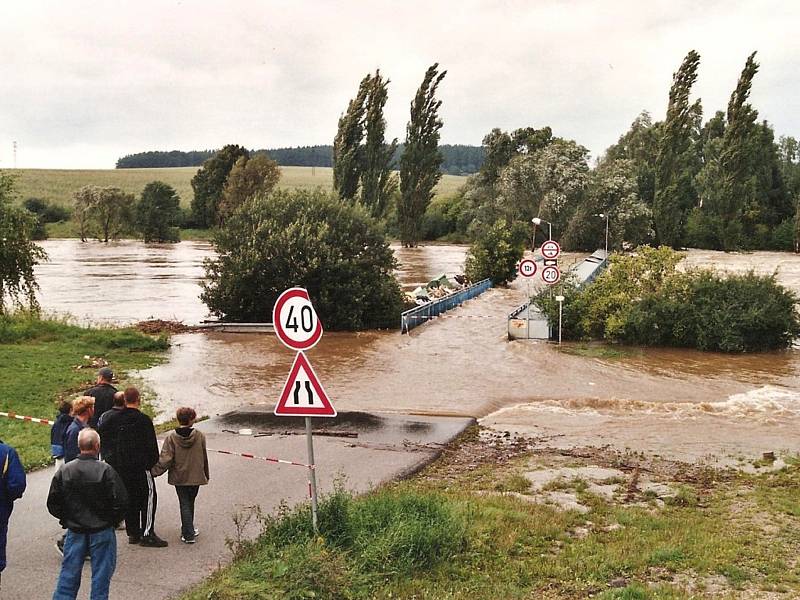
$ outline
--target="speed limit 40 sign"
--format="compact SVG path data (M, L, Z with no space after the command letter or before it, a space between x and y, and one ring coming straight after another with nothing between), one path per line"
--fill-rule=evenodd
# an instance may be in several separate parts
M289 348L299 351L306 351L318 343L323 333L322 325L305 289L297 287L285 290L278 298L273 309L273 324L277 337Z

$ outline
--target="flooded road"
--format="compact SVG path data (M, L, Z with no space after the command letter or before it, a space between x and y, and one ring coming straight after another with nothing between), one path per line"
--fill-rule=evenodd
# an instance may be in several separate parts
M565 345L563 349L537 341L506 341L506 315L525 300L527 284L519 280L507 289L493 289L445 316L406 335L390 332L328 333L308 355L337 409L478 416L488 425L523 431L557 431L564 436L572 426L579 441L627 440L628 444L676 445L703 454L715 438L717 446L756 449L766 444L800 445L800 350L736 356L675 349L615 348L616 352L587 357L585 346ZM187 243L172 247L146 247L130 241L88 252L76 242L54 242L47 248L60 266L45 265L40 272L42 306L97 320L128 322L151 316L194 322L205 316L197 295L203 260L213 252L207 244ZM211 333L174 335L167 362L139 374L146 384L158 393L162 409L169 413L176 404L193 404L201 414L218 414L248 404L274 404L294 357L272 335ZM781 253L726 254L692 250L686 263L739 271L755 268L765 273L777 272L779 281L800 294L800 257ZM401 265L398 276L406 290L445 272L451 275L461 270L465 249L459 246L433 245L411 250L396 248ZM116 300L128 288L138 299L131 303Z

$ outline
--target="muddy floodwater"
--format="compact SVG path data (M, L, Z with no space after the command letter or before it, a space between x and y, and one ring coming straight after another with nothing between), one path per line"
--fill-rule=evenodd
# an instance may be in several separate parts
M506 340L506 315L524 301L529 283L518 280L507 289L493 289L443 317L404 336L397 332L327 333L308 355L337 409L479 416L486 425L544 435L551 445L585 443L601 444L623 439L631 448L671 449L690 458L720 450L732 454L800 447L800 350L736 356L686 350L622 348L607 357L602 351L586 357L586 349L567 344L561 349L545 342ZM52 260L38 270L42 304L48 310L70 313L83 321L126 323L152 317L196 323L207 315L198 297L203 261L214 253L209 244L187 242L166 247L129 242L105 245L56 240L43 243ZM192 404L203 414L218 414L246 404L274 404L294 358L272 335L197 333L174 336L167 362L138 374L157 393L163 410L170 411L175 405ZM733 271L776 272L779 281L800 294L800 257L783 253L728 254L691 250L684 264ZM400 264L398 278L408 290L444 272L451 275L463 270L464 246L430 245L415 249L394 248ZM580 257L566 256L565 263Z

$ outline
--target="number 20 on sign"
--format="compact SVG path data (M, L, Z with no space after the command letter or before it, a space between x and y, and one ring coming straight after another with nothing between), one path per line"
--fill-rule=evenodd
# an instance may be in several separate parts
M273 325L277 336L283 344L294 350L305 351L315 346L321 338L323 333L322 325L312 305L307 291L303 288L288 288L278 298L273 309Z

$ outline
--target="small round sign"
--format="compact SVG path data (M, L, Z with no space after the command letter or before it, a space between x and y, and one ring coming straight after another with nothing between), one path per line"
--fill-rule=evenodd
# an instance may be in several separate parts
M554 266L548 266L543 269L541 275L544 282L550 285L556 284L560 280L561 274L559 268Z
M556 241L552 240L548 240L543 242L541 246L541 252L542 256L546 259L556 259L560 254L561 250L559 245Z
M322 325L311 302L307 291L303 288L290 288L281 293L276 302L273 309L273 324L277 337L289 348L299 351L304 351L310 349L321 339L323 332Z
M521 276L526 277L532 277L536 274L537 270L537 266L534 260L530 259L524 259L520 261L518 269Z

